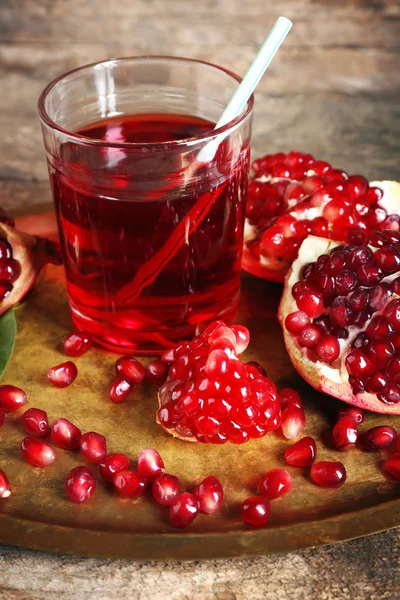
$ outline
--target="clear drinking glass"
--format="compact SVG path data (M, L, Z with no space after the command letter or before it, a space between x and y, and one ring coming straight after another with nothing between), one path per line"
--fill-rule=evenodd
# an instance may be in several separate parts
M159 353L177 341L193 335L213 319L231 320L239 303L240 273L253 98L238 118L214 132L213 127L240 81L239 77L224 69L204 62L168 57L135 57L112 60L79 68L56 79L46 87L39 99L39 111L64 260L72 319L77 328L92 333L97 343L115 351L149 354ZM213 159L197 169L192 168L198 152L218 136L221 141Z

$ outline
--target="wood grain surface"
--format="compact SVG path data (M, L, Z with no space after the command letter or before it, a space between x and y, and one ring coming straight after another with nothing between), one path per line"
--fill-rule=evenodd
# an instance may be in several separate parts
M0 206L24 210L47 201L50 196L36 107L37 96L50 79L81 64L110 57L143 54L168 54L195 57L216 62L243 74L276 17L282 14L294 20L294 28L256 93L253 154L298 148L315 154L353 172L361 172L373 179L400 178L400 2L396 0L211 0L15 0L0 0ZM177 599L214 600L339 600L400 599L399 530L395 530L343 544L289 554L242 560L178 563L134 563L56 556L0 546L0 600L72 599L111 600Z

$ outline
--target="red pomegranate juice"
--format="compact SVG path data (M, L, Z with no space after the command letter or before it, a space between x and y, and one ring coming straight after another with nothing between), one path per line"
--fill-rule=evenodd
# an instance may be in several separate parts
M195 155L188 150L186 155L171 142L198 136L212 130L213 123L194 117L171 114L141 114L102 120L77 131L84 138L81 150L78 144L63 143L60 152L60 168L51 168L51 180L59 224L73 320L78 328L91 332L100 344L114 350L147 353L159 352L182 338L191 336L205 324L217 318L232 319L239 296L244 214L249 158L247 145L234 155L222 142L213 161L201 169L187 182L183 174ZM82 148L89 142L92 146L89 156ZM145 144L138 146L123 146L127 143Z

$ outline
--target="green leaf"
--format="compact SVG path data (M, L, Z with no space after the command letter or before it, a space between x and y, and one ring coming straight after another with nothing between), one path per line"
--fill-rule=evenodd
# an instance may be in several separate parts
M0 318L0 377L1 377L12 354L14 347L17 327L14 312L13 310L10 310Z

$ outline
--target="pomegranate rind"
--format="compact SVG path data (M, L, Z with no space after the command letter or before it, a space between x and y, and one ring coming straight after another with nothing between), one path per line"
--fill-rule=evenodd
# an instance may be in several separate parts
M301 279L300 272L304 265L315 261L320 255L328 253L340 243L328 239L311 236L307 236L300 248L298 257L293 263L285 279L284 290L278 311L278 318L282 328L286 349L293 365L297 372L315 389L349 404L373 412L385 414L400 414L400 404L384 404L373 394L366 393L354 394L348 380L348 375L345 365L345 360L349 340L340 340L341 352L339 358L330 365L316 360L311 360L308 355L308 350L297 345L294 337L287 330L284 324L287 315L298 309L292 294L293 285Z

